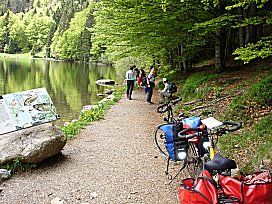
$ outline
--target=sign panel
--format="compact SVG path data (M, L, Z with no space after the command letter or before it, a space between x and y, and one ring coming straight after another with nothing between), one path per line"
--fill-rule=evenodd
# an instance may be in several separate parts
M56 109L45 87L36 89L20 92L13 93L0 96L0 134L3 134L21 129L29 127L43 123L50 122L59 119L59 115L57 114Z

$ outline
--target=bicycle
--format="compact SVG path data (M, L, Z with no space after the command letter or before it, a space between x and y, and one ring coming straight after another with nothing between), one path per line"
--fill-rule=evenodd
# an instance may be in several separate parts
M172 105L176 105L178 102L182 100L180 97L172 97L174 98L169 98L169 99L166 103L161 105L157 107L157 112L161 114L162 114L167 112L167 117L164 117L163 119L165 123L158 125L154 130L154 134L153 132L154 137L154 141L155 145L159 151L164 157L168 158L168 153L166 148L165 147L166 137L167 139L166 134L164 129L172 126L175 124L179 123L183 118L184 116L184 114L180 114L177 119L174 118L173 113Z

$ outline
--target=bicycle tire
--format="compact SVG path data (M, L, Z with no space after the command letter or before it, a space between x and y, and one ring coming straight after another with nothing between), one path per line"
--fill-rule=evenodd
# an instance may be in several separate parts
M196 178L200 172L203 168L204 164L204 158L203 158L199 156L197 148L196 148L194 143L190 142L189 143L188 154L186 164L187 162L185 169L185 174L186 178Z
M165 147L166 136L165 134L161 129L160 131L160 127L164 126L165 125L169 125L167 124L161 124L157 126L154 130L154 143L157 148L162 155L167 158L169 157L169 155Z

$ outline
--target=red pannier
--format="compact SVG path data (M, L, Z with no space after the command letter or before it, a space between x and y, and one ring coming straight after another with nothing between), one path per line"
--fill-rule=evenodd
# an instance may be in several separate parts
M223 191L227 196L232 197L238 198L240 202L238 203L247 204L271 204L272 202L272 185L271 174L268 172L257 172L253 174L245 177L244 176L237 179L234 178L229 176L224 176L220 175L219 177L221 186Z
M178 195L180 203L181 204L215 204L218 202L217 195L216 183L212 178L210 174L207 170L203 170L199 175L197 179L195 180L192 178L183 179L179 189Z

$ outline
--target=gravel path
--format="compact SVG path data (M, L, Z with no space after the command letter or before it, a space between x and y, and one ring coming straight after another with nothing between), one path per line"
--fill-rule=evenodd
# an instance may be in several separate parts
M0 194L0 204L15 204L19 203L26 204L44 203L46 204L55 203L78 204L108 203L121 204L125 203L168 204L177 204L176 195L178 191L178 184L176 181L168 185L169 180L166 177L164 173L166 166L166 159L159 154L153 143L153 131L155 126L162 122L162 119L156 111L159 99L156 92L154 99L155 105L147 105L145 101L145 96L142 90L135 90L132 96L133 100L127 100L125 97L109 110L104 120L92 123L80 132L77 138L68 142L61 154L49 159L31 172L26 172L14 175L12 178L0 184L0 186L3 190ZM58 197L62 201L54 202Z

